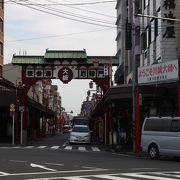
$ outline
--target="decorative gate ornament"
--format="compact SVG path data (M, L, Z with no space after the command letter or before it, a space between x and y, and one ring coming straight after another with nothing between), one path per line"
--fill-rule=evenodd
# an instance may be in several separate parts
M64 67L60 69L58 73L58 76L61 81L66 84L72 80L73 78L73 73L71 69L67 67Z

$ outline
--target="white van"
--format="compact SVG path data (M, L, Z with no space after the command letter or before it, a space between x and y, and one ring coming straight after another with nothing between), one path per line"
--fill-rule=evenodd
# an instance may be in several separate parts
M180 117L146 117L144 121L142 128L141 139L141 147L143 152L147 152L148 153L150 158L153 159L158 159L160 155L180 156Z

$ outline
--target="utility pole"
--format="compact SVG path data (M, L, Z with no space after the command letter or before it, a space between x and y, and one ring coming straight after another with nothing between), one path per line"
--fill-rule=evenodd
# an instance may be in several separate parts
M136 101L135 103L136 95L136 67L135 50L135 34L134 19L133 14L134 10L133 6L134 1L130 0L129 0L128 5L129 3L128 21L131 25L132 26L131 35L132 39L131 40L132 45L129 58L132 64L132 114L133 130L133 150L135 153L136 141L135 129L136 121Z

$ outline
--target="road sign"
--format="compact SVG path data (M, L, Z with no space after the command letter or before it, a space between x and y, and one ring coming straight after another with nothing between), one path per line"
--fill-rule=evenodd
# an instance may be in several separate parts
M19 106L19 110L20 112L24 112L24 106Z
M10 112L15 112L15 104L10 104Z

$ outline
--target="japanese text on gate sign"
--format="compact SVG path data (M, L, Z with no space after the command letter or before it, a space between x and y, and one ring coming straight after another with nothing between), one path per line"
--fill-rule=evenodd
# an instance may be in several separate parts
M178 73L179 69L178 65L178 61L170 61L170 62L158 64L153 65L144 67L139 67L138 70L138 84L149 83L156 82L167 81L174 80L178 80Z

